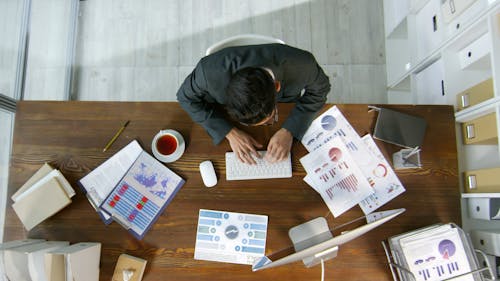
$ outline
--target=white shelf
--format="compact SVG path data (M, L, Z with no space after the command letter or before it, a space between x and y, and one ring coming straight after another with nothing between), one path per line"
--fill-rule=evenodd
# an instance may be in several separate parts
M493 97L494 98L487 100L472 107L467 108L460 111L455 114L455 121L461 123L466 122L487 114L495 112L500 102L500 96Z
M412 74L420 72L428 66L440 58L444 50L449 49L457 51L464 47L471 42L478 33L485 33L488 29L487 18L491 16L500 5L499 0L488 6L488 0L477 0L476 4L471 6L480 11L475 11L475 15L463 14L456 20L451 22L449 26L456 26L459 20L465 17L474 17L474 20L464 21L460 26L460 33L448 31L442 36L448 36L431 52L419 60L415 59L417 51L410 49L415 48L415 33L415 28L416 22L413 15L409 14L405 20L403 20L398 28L397 37L391 33L386 39L386 49L388 80L388 89L398 88L400 83L406 79ZM421 8L421 5L427 4L430 0L424 0L415 5ZM404 29L408 32L405 37ZM407 49L402 49L405 45ZM415 9L411 11L415 13ZM434 1L440 2L439 0Z
M497 130L500 134L500 0L476 0L471 3L463 1L465 8L454 17L445 22L441 9L444 0L409 0L409 10L392 18L393 26L386 38L386 47L388 91L388 100L392 103L429 104L446 104L456 106L457 95L488 79L493 79L493 97L455 113L460 179L463 171L496 167L500 167L500 147L499 143L463 145L461 124L491 113L496 113ZM485 221L469 218L466 205L467 198L482 197L491 197L500 198L500 194L464 194L462 196L462 222L465 230L480 229L489 225L495 229L500 229L500 221ZM459 190L463 190L463 183L461 178ZM383 0L385 4L398 0ZM384 16L390 21L391 14ZM401 50L405 45L407 49Z
M500 193L462 193L462 198L500 198Z

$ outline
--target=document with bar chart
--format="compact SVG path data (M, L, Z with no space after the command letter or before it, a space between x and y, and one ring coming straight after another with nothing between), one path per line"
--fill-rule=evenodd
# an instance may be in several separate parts
M165 166L148 153L143 151L116 186L109 194L99 208L107 213L123 226L138 239L142 239L167 206L173 199L185 181L179 176Z
M198 260L203 260L232 263L252 265L254 261L265 255L266 238L267 234L268 217L264 215L260 215L201 209L199 209L199 215L194 258Z
M443 225L427 231L400 239L401 248L409 268L415 277L417 281L443 280L470 272L471 269L463 243L457 228L453 228L448 225ZM463 281L468 280L472 281L476 279L473 276L469 275L460 277L455 280Z
M300 161L307 173L305 180L320 194L334 216L337 217L357 204L374 192L365 176L352 157L347 147L340 138L333 138L327 144L316 149L300 159Z
M326 147L330 147L332 140L336 140L340 139L347 149L354 163L361 171L374 192L358 204L365 214L369 214L405 191L404 188L389 164L369 135L367 135L361 138L336 105L332 107L322 114L313 121L301 140L306 149L310 152ZM313 179L315 173L311 173L306 169L308 173L304 180L314 189L321 194L321 187L323 183Z

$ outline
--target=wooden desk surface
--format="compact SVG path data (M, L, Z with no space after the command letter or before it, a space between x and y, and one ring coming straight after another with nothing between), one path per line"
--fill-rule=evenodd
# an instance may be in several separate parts
M303 146L296 142L293 147L293 179L285 179L226 182L224 153L230 150L226 141L215 147L204 130L193 122L177 103L157 102L47 102L25 101L19 103L16 115L8 192L9 198L45 161L62 171L77 192L72 204L27 233L8 203L5 227L5 241L26 238L43 238L49 240L65 240L73 243L91 241L102 243L100 280L110 280L118 257L122 252L147 259L148 263L144 280L277 280L315 280L320 278L320 265L307 270L301 262L253 273L250 266L193 260L198 214L200 208L269 215L266 255L292 245L287 235L289 228L319 216L326 216L329 210L319 195L301 179L306 175L298 159L307 153ZM457 167L457 157L453 108L448 106L386 106L423 117L429 122L422 150L423 169L398 171L398 175L407 191L380 209L408 208L406 213L365 235L341 247L337 258L326 263L326 280L392 280L380 242L390 236L438 222L461 222ZM187 144L185 153L180 160L167 165L187 181L163 214L141 242L137 240L118 224L104 225L76 184L77 181L132 140L137 139L146 151L151 152L151 142L155 134L163 128L177 129L184 137ZM360 135L373 131L376 113L367 113L367 105L337 105ZM219 180L215 188L204 188L197 165L205 159L213 160ZM358 206L337 218L327 216L330 228L363 215ZM126 119L132 122L106 153L101 152L104 146ZM264 144L279 126L250 128ZM388 160L398 148L392 145L376 141ZM280 104L280 117L287 116L292 104Z

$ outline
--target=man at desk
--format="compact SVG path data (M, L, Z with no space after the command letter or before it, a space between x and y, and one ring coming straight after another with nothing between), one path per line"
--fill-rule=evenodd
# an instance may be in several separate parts
M193 71L184 81L177 93L178 102L186 110L193 120L201 125L213 139L214 144L219 144L225 137L240 161L251 164L255 163L253 156L258 157L256 150L263 147L252 136L232 125L225 117L223 105L230 118L246 126L271 125L278 120L277 102L295 102L296 105L279 130L270 138L267 149L266 161L275 162L285 159L290 151L294 138L300 140L315 116L325 103L330 87L329 80L311 53L282 44L266 44L246 46L229 47L202 58Z

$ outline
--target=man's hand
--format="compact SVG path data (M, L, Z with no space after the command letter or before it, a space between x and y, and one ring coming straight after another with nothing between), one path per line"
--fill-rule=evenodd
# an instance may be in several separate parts
M285 159L290 152L293 141L293 137L291 133L287 130L282 128L276 132L272 137L269 142L267 149L267 154L266 152L265 160L272 163L281 161Z
M256 164L256 162L252 156L252 155L256 157L260 157L255 148L260 148L263 146L259 143L252 137L246 133L234 127L226 136L227 141L228 140L231 147L233 151L241 162L249 164Z

